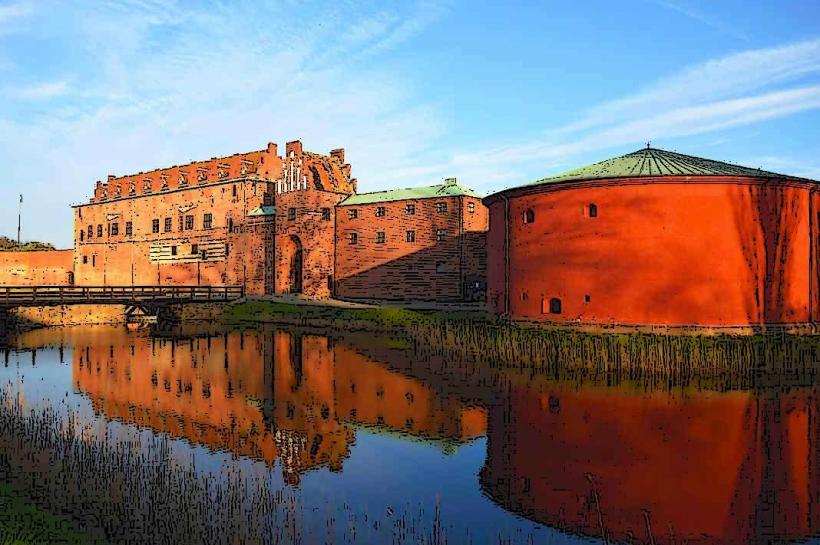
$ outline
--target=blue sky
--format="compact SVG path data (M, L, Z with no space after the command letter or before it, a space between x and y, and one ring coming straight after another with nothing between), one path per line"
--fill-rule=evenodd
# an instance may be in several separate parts
M71 204L86 201L97 179L255 149L300 137L312 152L344 146L361 191L430 184L453 175L484 194L636 149L651 140L652 146L820 179L820 4L817 0L772 2L671 0L540 2L429 1L241 2L163 2L148 0L49 1L0 0L0 234L16 235L17 193L24 192L23 238L45 240L71 247Z

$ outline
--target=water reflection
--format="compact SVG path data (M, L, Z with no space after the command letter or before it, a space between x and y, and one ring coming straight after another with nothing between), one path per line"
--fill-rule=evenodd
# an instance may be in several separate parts
M302 473L318 466L340 472L355 440L355 428L364 426L440 442L443 448L484 435L487 417L483 409L467 406L453 396L441 397L420 381L388 368L344 342L335 342L327 336L288 331L271 331L169 339L136 336L123 331L106 337L104 346L94 340L75 340L72 367L75 389L90 398L95 411L107 417L161 432L216 449L263 460L272 465L278 458L287 483L297 484Z
M820 451L817 388L764 388L721 392L686 388L656 389L634 384L559 380L529 371L490 368L479 361L465 362L420 355L406 342L372 336L324 335L293 329L268 329L250 332L185 332L161 338L110 327L106 329L43 330L18 337L19 348L66 345L74 390L89 400L96 415L185 440L193 444L280 467L285 484L304 488L307 471L320 470L351 479L332 490L355 490L371 505L380 492L356 464L356 442L372 432L402 444L421 441L449 455L468 443L481 448L475 469L466 468L462 476L474 492L480 488L516 527L514 514L560 531L548 534L552 540L575 541L575 535L643 543L747 543L805 539L820 532ZM392 467L399 493L442 492L445 485L425 477L446 466L440 459L424 462L420 479L409 479L396 468L416 465L416 459L392 459L380 442L371 456L383 456ZM447 523L491 526L501 520L454 485ZM408 449L401 454L406 458L422 454Z

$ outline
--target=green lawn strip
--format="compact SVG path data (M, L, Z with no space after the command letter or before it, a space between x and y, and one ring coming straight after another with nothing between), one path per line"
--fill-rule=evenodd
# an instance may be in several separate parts
M80 531L72 521L65 517L52 514L28 502L15 493L13 489L6 483L0 483L0 545L35 545L58 544L63 545L86 544L101 544L102 542Z

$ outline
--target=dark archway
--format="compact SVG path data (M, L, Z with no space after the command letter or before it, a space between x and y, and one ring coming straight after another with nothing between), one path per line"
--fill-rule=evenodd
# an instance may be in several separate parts
M303 248L300 240L297 236L293 235L291 237L294 247L290 262L290 270L289 274L290 286L290 293L301 293L303 290Z

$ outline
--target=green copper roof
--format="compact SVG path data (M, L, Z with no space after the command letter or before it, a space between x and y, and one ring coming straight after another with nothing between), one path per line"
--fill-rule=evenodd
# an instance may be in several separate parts
M736 176L764 178L799 179L795 177L743 166L647 147L619 157L612 158L590 165L574 169L562 174L538 180L527 185L537 185L573 181L628 177L689 176Z
M356 194L352 195L340 203L339 206L357 205L405 200L448 197L459 196L468 196L482 198L478 194L471 189L459 184L455 178L449 178L442 184L420 187Z
M248 216L266 216L275 215L275 206L258 206L250 212L249 211Z

